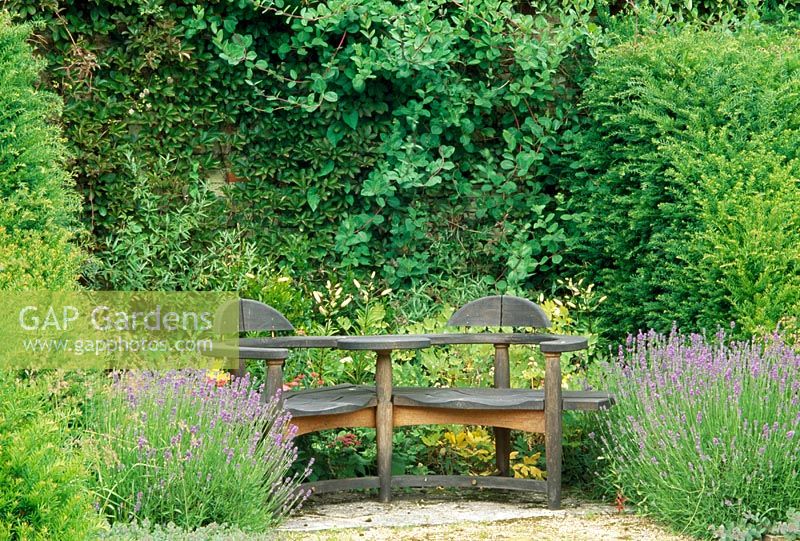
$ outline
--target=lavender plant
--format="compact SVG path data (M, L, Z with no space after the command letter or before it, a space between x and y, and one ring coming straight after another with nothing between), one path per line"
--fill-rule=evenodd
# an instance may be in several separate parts
M297 456L290 416L278 408L277 402L261 403L261 390L251 389L249 377L235 378L228 383L212 378L199 369L164 372L133 372L117 376L105 395L96 401L93 417L97 452L94 461L96 505L112 522L148 520L155 524L175 524L188 530L211 523L228 524L249 531L264 531L275 525L309 495L298 487L310 469L289 475L290 468Z
M778 334L745 342L729 342L721 330L712 339L697 334L685 335L674 330L668 337L652 332L629 338L610 370L609 382L618 404L608 412L605 428L600 436L608 466L604 474L626 500L676 528L700 537L710 537L724 524L745 524L744 516L774 524L788 518L789 509L800 507L800 354L786 344Z

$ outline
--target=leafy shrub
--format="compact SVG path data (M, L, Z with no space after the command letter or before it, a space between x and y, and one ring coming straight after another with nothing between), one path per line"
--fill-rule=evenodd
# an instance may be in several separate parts
M144 372L127 374L114 383L107 395L98 400L94 418L98 449L93 465L99 508L114 522L150 519L151 523L165 525L171 522L183 528L192 529L212 523L227 524L247 530L265 531L275 525L307 496L297 488L308 471L286 475L296 456L288 414L279 412L276 401L261 403L261 392L249 388L249 377L235 378L229 385L220 385L203 371L188 370L159 373Z
M721 330L712 340L699 335L685 335L675 332L665 337L652 331L629 341L610 370L609 383L618 404L606 413L607 423L601 435L606 457L605 478L624 498L677 529L702 537L710 536L709 526L739 524L749 516L751 526L762 520L772 523L785 520L787 511L800 504L800 355L782 342L778 335L746 342L727 342Z
M795 314L800 306L800 251L798 194L800 117L797 113L800 58L797 34L792 32L742 30L735 34L722 29L698 30L690 27L672 35L664 33L638 39L603 52L585 91L584 105L592 120L576 149L581 153L571 185L575 203L580 206L585 220L579 258L609 300L600 308L604 324L620 337L632 329L653 327L665 333L675 320L682 326L711 328L737 319L742 334L772 330L783 316Z
M238 229L224 229L225 201L211 190L207 183L195 174L186 188L186 193L176 197L158 191L152 186L155 179L166 173L163 165L148 173L140 169L137 161L130 156L128 162L132 183L126 195L131 208L121 211L118 222L109 227L106 238L107 249L101 258L95 258L96 266L90 277L92 287L109 290L224 290L237 291L245 288L245 276L256 267L255 248Z
M428 448L428 459L426 463L431 472L447 475L459 474L490 475L496 471L496 463L493 437L490 430L484 427L460 427L454 430L431 429L421 438ZM545 473L539 468L541 461L541 452L534 451L523 438L518 437L514 442L510 457L511 472L515 478L523 478L544 479Z
M70 242L74 239L79 201L72 190L71 179L65 168L67 154L57 126L53 122L62 110L59 98L52 93L34 88L44 63L34 58L27 41L33 29L30 24L12 25L8 14L0 10L0 149L0 289L71 289L75 287L83 254Z
M602 33L587 31L591 2L543 2L548 15L511 1L444 4L437 0L409 3L378 0L319 2L175 2L168 7L152 0L116 0L86 7L81 1L12 1L8 5L22 16L44 19L40 45L49 63L49 84L64 96L66 132L77 157L76 176L86 199L85 220L93 229L97 257L106 260L125 221L137 210L130 196L134 179L126 168L127 156L135 156L148 166L170 157L170 181L147 180L172 198L184 197L195 173L231 195L226 213L200 226L207 232L239 226L251 236L261 257L304 276L326 267L351 268L363 278L375 269L393 285L455 275L484 277L509 285L546 283L575 239L570 216L557 184L565 165L561 157L563 142L577 131L574 80L582 78L587 43Z
M244 274L244 284L240 291L240 297L257 300L273 307L280 312L297 328L305 328L314 322L314 316L311 303L311 294L307 292L305 284L294 279L286 273L277 272L266 266L260 265L253 272Z
M0 376L0 538L19 540L84 539L99 526L100 519L93 511L87 485L88 473L83 465L82 457L74 447L75 429L70 425L74 419L70 410L54 406L49 400L50 386L58 384L56 380L44 377L20 381L7 371L1 371Z

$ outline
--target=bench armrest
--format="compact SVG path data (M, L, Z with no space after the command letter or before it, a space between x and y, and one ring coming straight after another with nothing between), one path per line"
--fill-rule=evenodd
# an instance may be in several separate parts
M430 339L432 345L481 344L504 345L541 345L542 351L557 352L565 352L586 349L589 340L582 336L524 333L489 333L479 332L477 333L450 333L430 334L424 335Z
M562 335L550 335L547 340L539 343L541 351L545 353L562 353L583 350L588 347L588 339L582 336Z

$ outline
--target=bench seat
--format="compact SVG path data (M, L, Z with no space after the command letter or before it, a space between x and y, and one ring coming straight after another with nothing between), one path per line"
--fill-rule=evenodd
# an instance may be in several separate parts
M468 388L428 388L398 387L393 390L393 403L398 406L404 406L452 409L487 410L517 410L544 411L544 391L524 389ZM377 400L374 386L342 384L328 387L289 392L284 395L284 405L295 418L318 415L331 415L352 412L376 406ZM570 391L564 390L562 402L564 410L595 411L608 408L613 405L614 399L609 393L597 391Z
M352 412L376 406L377 400L375 386L341 384L337 385L289 392L284 393L284 406L294 418L322 415L334 415Z
M458 409L485 410L522 410L543 411L545 403L544 390L480 388L418 388L400 387L394 389L394 405ZM604 409L613 405L614 399L609 393L593 391L565 391L563 393L563 410L573 410L590 411Z

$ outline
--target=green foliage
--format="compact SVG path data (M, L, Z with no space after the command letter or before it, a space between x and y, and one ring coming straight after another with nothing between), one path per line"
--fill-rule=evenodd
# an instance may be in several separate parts
M377 454L374 431L360 429L347 430L325 431L301 437L299 441L299 463L314 459L313 470L309 480L352 477L375 474L376 470L375 461Z
M38 43L47 61L47 84L65 98L64 120L78 184L86 199L84 221L91 229L97 262L86 278L93 287L240 288L251 246L270 267L291 269L294 277L317 285L325 280L319 269L336 268L361 279L376 271L394 288L460 280L496 291L551 287L584 229L561 184L573 175L571 152L583 128L575 105L598 45L614 39L605 28L629 34L684 20L720 20L733 25L739 16L756 20L760 11L792 7L793 1L755 6L745 1L596 3L580 0L523 3L501 0L449 4L438 0L408 3L385 0L335 0L304 3L282 0L163 3L159 0L115 0L87 6L78 0L25 2L13 0L7 4L22 18L43 20ZM127 222L146 211L138 191L160 204L162 216L129 227ZM136 156L145 180L131 169L129 156ZM169 247L169 255L150 246L154 238Z
M256 267L255 249L237 229L221 229L220 216L224 216L226 204L195 174L190 180L185 193L179 197L154 191L152 183L160 177L141 171L133 158L129 157L129 165L134 183L127 194L130 205L109 229L106 239L108 246L102 257L96 259L97 266L92 276L92 285L101 289L114 290L240 290L245 288L247 274ZM158 169L165 170L165 163Z
M280 312L296 327L305 328L314 321L314 315L312 309L311 296L307 294L304 286L286 274L275 272L268 267L259 266L251 273L245 274L245 283L240 292L242 298L254 299L267 304L273 307Z
M75 418L73 409L54 404L50 399L53 388L59 384L58 379L45 376L21 381L8 372L0 372L0 540L46 540L55 539L76 540L86 538L100 523L99 517L93 512L87 485L88 474L83 465L81 456L74 447L75 429L71 426Z
M600 35L597 27L588 28L592 2L543 2L534 9L507 0L483 0L466 4L428 0L406 4L384 0L334 0L306 5L285 1L253 4L236 0L201 3L115 0L91 6L72 0L56 5L43 2L10 2L25 17L37 16L46 22L40 42L49 65L49 84L64 96L66 132L77 158L74 169L87 202L85 220L94 232L95 250L104 270L91 285L106 287L137 283L137 268L151 282L187 288L196 282L176 276L170 260L136 254L135 268L114 271L120 260L120 236L142 203L131 195L140 182L127 165L129 155L149 166L170 155L171 174L147 179L148 190L176 201L207 180L229 196L215 218L197 224L209 237L239 224L256 246L259 257L306 277L331 266L351 270L361 278L376 270L393 286L429 280L431 276L489 277L501 290L522 284L547 285L574 240L573 221L557 184L566 166L561 151L577 131L574 81L582 79L586 45ZM180 214L182 206L165 205L164 214Z
M573 67L573 55L586 42L580 26L588 19L589 6L571 5L565 10L549 6L561 18L529 15L511 2L480 2L467 5L431 1L401 4L373 0L320 4L306 8L280 2L262 2L266 13L290 20L288 26L273 28L271 50L260 51L256 35L252 41L258 58L281 58L265 69L270 78L259 75L258 61L239 55L231 60L253 73L271 116L282 119L294 138L298 128L314 134L313 154L289 152L296 174L273 162L278 182L263 186L263 197L252 199L255 218L273 215L277 200L294 202L291 221L313 229L324 246L333 245L336 256L345 266L379 268L391 284L413 282L434 272L504 277L502 285L524 283L536 272L540 280L562 260L561 251L572 243L567 231L570 218L555 187L561 135L570 131L574 118L571 89L561 74ZM272 140L285 149L279 137Z
M710 153L693 165L694 173L699 171L706 194L699 201L700 211L698 217L706 227L694 237L702 257L693 259L687 271L702 276L717 287L707 286L709 298L715 293L719 303L730 305L729 317L738 323L746 333L773 331L777 323L800 312L800 192L797 181L800 168L793 148L789 157L781 148L798 141L797 118L793 135L785 127L778 141L757 137L746 150L739 151L732 160L729 142L718 144L719 153ZM800 89L800 79L795 78L794 87Z
M75 235L78 200L72 189L72 181L65 167L67 153L60 136L60 129L52 123L60 114L60 101L56 95L36 88L40 70L44 67L44 63L34 59L27 41L32 31L31 24L13 25L8 14L0 10L0 132L0 289L24 290L29 289L71 289L75 287L83 255L71 243Z
M585 92L584 103L592 121L577 148L582 156L571 183L573 196L586 220L578 258L609 299L601 306L602 324L617 336L641 328L669 329L673 321L690 328L712 327L736 319L743 334L771 330L782 317L797 313L800 293L798 218L798 142L800 118L797 114L800 59L796 34L773 31L704 31L688 28L675 35L657 35L613 48L603 53Z

